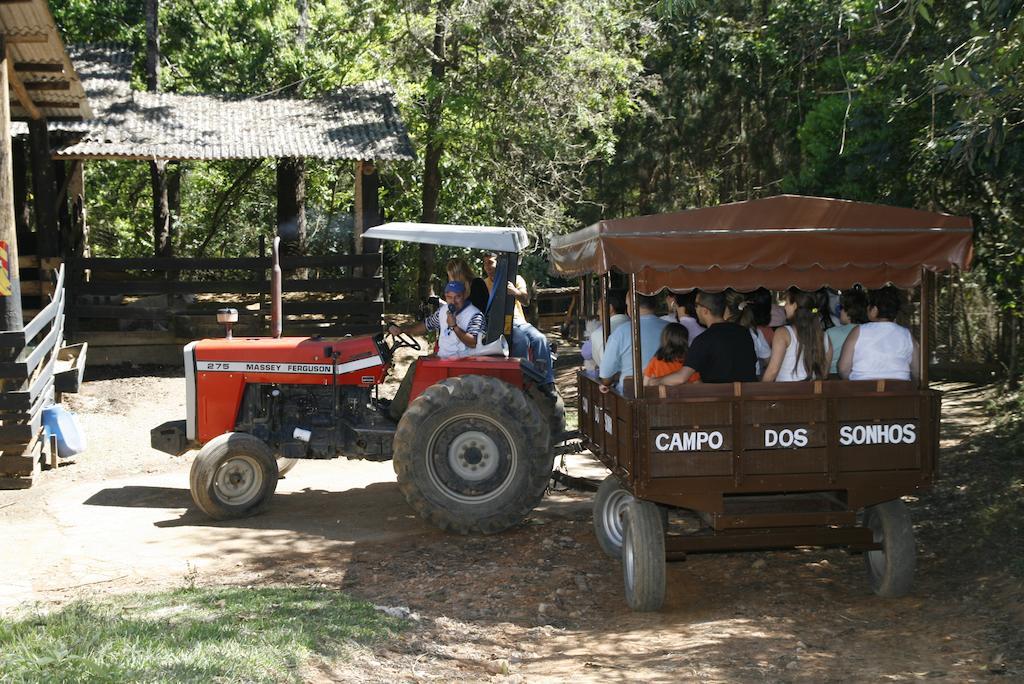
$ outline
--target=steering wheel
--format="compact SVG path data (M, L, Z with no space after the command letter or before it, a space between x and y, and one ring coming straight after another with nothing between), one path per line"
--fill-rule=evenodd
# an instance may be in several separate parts
M418 341L405 333L394 335L389 332L392 325L399 328L398 324L391 320L385 320L385 333L392 337L394 341L393 346L389 347L392 353L401 348L408 347L418 351L422 349Z

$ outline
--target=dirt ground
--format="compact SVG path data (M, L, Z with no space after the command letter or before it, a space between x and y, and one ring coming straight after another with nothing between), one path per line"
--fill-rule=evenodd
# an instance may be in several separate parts
M949 529L920 525L917 587L907 599L880 599L869 591L861 557L812 547L780 552L695 555L668 568L668 603L659 614L633 614L624 603L620 565L601 554L591 529L590 494L552 492L523 526L491 538L444 535L415 517L399 493L390 463L348 461L302 462L282 481L269 512L247 520L211 523L193 507L188 490L189 456L172 458L148 448L150 427L183 416L184 385L178 372L134 371L95 376L65 402L81 419L90 447L74 463L42 474L30 490L0 492L0 610L35 600L58 605L76 597L179 586L185 583L259 585L295 584L334 587L381 605L409 609L414 627L400 637L374 648L358 649L350 663L319 665L308 678L321 681L503 680L508 681L901 681L927 679L956 682L1023 679L1021 587L1002 573L984 571L964 560ZM985 403L991 389L948 384L944 413L943 460L987 428ZM940 508L931 497L956 495L952 486L909 502L918 524ZM583 456L569 460L572 474L601 478L603 471ZM572 406L571 370L563 369L559 377Z

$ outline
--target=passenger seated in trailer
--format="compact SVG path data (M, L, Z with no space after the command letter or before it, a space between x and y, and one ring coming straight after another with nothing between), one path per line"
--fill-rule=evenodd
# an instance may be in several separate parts
M858 326L850 332L844 344L838 366L839 374L843 379L856 380L904 380L917 379L919 364L919 347L908 329L894 322L900 313L902 297L900 291L891 285L869 292L867 314L869 322Z
M632 329L634 325L639 325L640 334L642 367L647 367L659 347L662 330L669 324L656 316L657 300L655 296L637 295L639 312L630 311L631 317L629 324L619 326L608 338L599 370L602 392L607 392L610 385L614 382L619 393L623 392L623 379L627 376L634 376L632 341Z
M726 320L736 323L749 330L754 344L755 354L757 358L755 371L758 378L762 375L771 355L771 346L763 332L759 329L756 323L752 301L750 295L730 289L725 292L726 298Z
M822 327L818 296L795 288L790 288L787 292L784 307L789 323L777 329L774 335L770 359L762 379L763 382L789 382L826 379L833 352L829 339Z
M691 345L682 369L660 378L652 379L650 385L676 385L688 383L695 373L699 373L703 383L751 382L756 380L755 369L756 359L752 337L747 329L725 319L726 297L724 293L713 293L701 292L696 298L696 308L699 320L707 328Z
M749 306L752 312L754 325L764 338L770 348L774 334L774 328L771 324L772 320L773 305L775 305L774 297L768 289L762 287L748 294ZM784 320L778 324L784 324Z
M654 356L644 369L644 384L649 386L652 379L663 377L671 373L681 370L684 365L689 346L688 342L689 332L682 324L670 322L662 331L660 345ZM691 383L700 381L699 373L695 373L688 379Z
M830 375L837 376L840 353L848 336L857 326L868 322L867 313L867 295L861 287L856 286L845 290L841 293L839 301L839 311L840 325L826 329L833 352L830 367Z
M610 289L607 294L607 302L609 309L609 323L610 327L609 336L622 325L629 321L626 304L626 292L621 289ZM591 353L595 368L599 368L604 356L605 343L602 324L598 324L590 334Z
M675 293L670 291L666 296L666 301L670 312L661 318L671 323L677 323L682 325L687 329L690 344L705 330L696 317L695 301L698 291L693 290L687 293Z

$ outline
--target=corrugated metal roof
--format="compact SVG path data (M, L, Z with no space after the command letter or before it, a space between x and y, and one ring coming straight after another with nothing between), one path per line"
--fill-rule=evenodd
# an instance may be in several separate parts
M8 53L14 63L15 73L27 89L27 94L43 117L50 119L75 119L91 117L92 113L79 77L69 57L46 0L24 0L17 2L0 3L0 29L7 43ZM12 92L11 102L12 118L27 119L31 113Z
M340 160L410 160L416 158L406 130L398 114L392 87L386 81L373 81L349 87L311 99L279 98L139 92L130 88L132 53L125 48L106 45L72 46L70 50L97 118L84 122L67 122L51 125L51 130L69 134L70 140L54 149L55 158L103 158L208 160L301 157Z

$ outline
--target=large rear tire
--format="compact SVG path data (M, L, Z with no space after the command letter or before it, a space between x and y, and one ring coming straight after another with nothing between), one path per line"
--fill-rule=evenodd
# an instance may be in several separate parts
M916 547L911 519L903 501L898 499L865 508L864 526L872 530L874 541L882 544L882 549L864 552L864 559L872 588L877 595L885 597L898 597L906 595L911 590L916 564Z
M623 520L627 504L634 500L633 496L623 488L618 479L613 475L608 475L602 482L595 495L593 506L593 525L596 538L602 550L611 558L618 559L622 558L623 532Z
M662 516L657 506L650 502L634 500L626 504L622 557L626 602L634 611L647 612L659 610L664 603L666 584L666 559Z
M394 441L394 465L400 488L406 499L419 515L441 529L463 533L497 533L518 524L541 501L553 468L553 453L550 447L548 424L534 402L528 400L524 392L496 378L470 375L446 379L430 387L411 403L399 422Z
M193 500L200 509L212 518L219 520L248 517L265 509L274 493L279 479L277 462L272 451L264 442L246 433L227 433L212 440L203 446L193 462L190 473L190 488Z
M552 445L556 444L565 431L566 422L564 401L560 394L555 387L551 385L551 393L546 392L536 385L532 384L528 387L528 396L535 403L548 423L550 438Z

